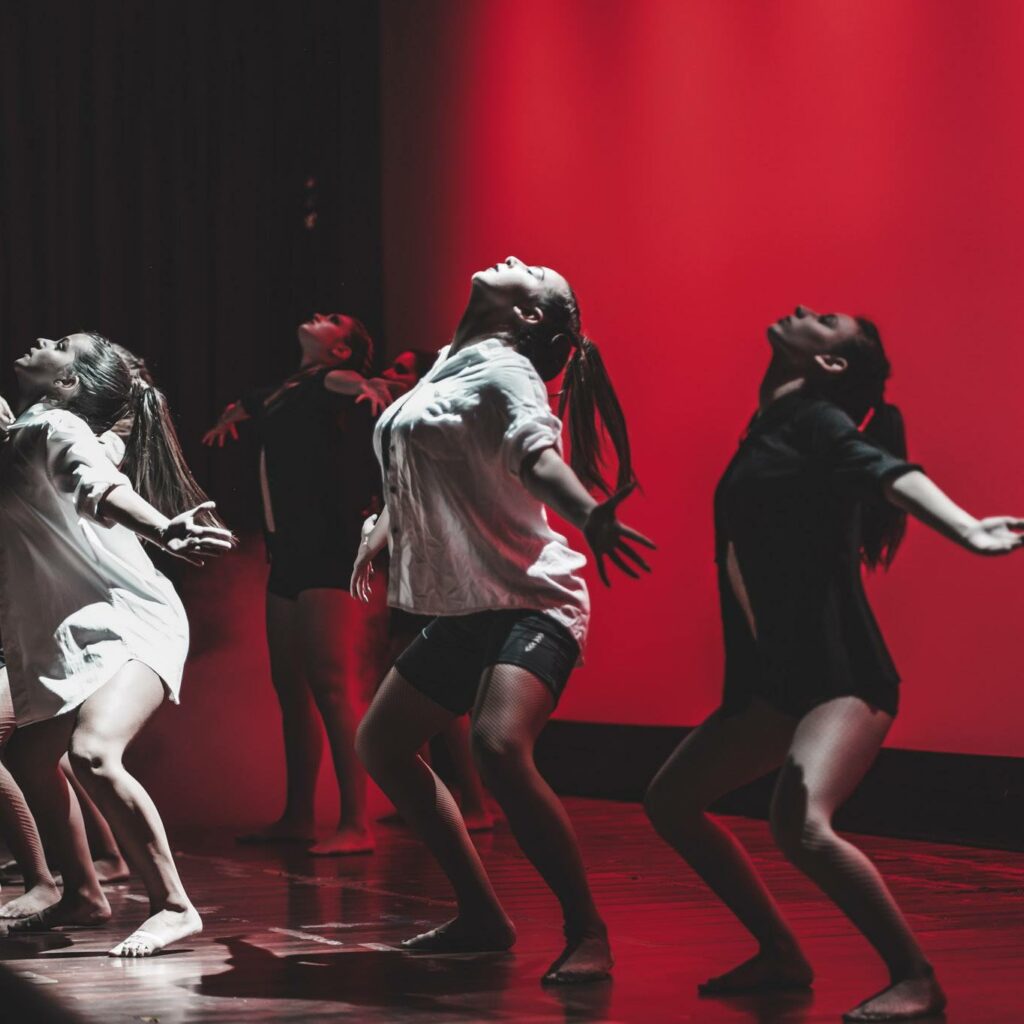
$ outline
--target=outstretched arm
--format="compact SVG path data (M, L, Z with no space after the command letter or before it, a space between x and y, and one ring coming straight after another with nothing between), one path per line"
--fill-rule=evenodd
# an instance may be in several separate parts
M324 377L324 385L327 390L343 395L356 396L356 402L370 401L372 415L376 416L409 388L398 381L390 381L380 377L366 378L352 370L333 370Z
M646 562L626 539L654 550L655 544L637 531L619 522L615 514L617 507L634 489L635 483L625 487L604 502L596 502L573 471L552 447L527 455L520 466L520 478L528 491L563 518L581 530L594 553L599 574L606 586L610 586L604 562L606 556L622 571L635 578L639 577L634 565L647 573L651 570Z
M230 531L221 528L201 526L194 521L195 512L214 507L214 502L207 502L171 518L166 517L127 485L116 485L99 502L99 514L105 519L124 526L172 554L194 564L203 565L201 555L216 555L233 548L234 540Z
M227 404L216 424L203 436L202 441L203 445L224 447L225 442L229 436L234 440L238 439L237 423L250 419L250 415L243 406L241 400Z
M958 506L928 477L922 472L915 470L901 475L885 486L885 495L890 501L952 541L975 553L989 556L1005 554L1024 545L1024 519L1005 516L991 517L979 520Z

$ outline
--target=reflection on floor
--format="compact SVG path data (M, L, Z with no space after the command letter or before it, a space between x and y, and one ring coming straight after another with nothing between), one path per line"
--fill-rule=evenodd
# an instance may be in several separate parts
M846 921L775 853L763 822L732 820L802 936L818 974L814 995L702 1000L695 993L696 983L751 954L752 945L732 919L652 834L637 806L574 799L569 804L613 938L617 962L613 983L559 990L541 989L537 979L561 946L556 905L503 828L475 838L520 932L514 955L413 957L394 950L398 940L449 917L448 890L439 872L410 832L381 826L377 855L346 860L313 860L295 848L239 848L227 834L177 838L182 874L207 924L203 935L149 961L113 961L104 952L145 916L146 903L136 882L109 887L116 925L99 930L0 940L0 957L13 970L94 1024L264 1021L451 1022L501 1021L744 1022L753 1023L830 1021L885 983L884 970ZM1024 855L865 837L862 844L876 860L912 919L949 993L951 1024L1010 1024L1024 1019L1019 1003L1024 975Z

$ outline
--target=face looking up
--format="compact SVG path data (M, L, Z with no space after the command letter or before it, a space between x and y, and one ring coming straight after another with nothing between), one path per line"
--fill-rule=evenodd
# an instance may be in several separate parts
M526 321L537 322L543 319L543 308L555 301L569 298L571 290L567 280L551 268L528 265L514 256L509 256L506 260L472 275L473 299L497 312L504 311Z
M343 314L334 314L324 315L317 313L310 320L299 325L297 335L303 354L303 362L307 365L344 365L352 358L352 349L347 340L353 329L353 319Z
M767 336L774 350L796 369L805 371L815 367L830 374L846 370L847 360L835 352L861 332L856 320L847 314L837 313L819 314L808 306L798 305L792 314L782 317L767 328Z
M89 335L77 333L55 339L37 338L36 343L27 353L13 363L20 388L25 395L43 397L71 390L76 386L76 379L72 371L72 366L80 353L92 346L93 340Z

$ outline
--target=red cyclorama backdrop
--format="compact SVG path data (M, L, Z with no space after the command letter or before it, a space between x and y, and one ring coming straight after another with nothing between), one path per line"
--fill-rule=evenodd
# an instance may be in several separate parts
M384 0L382 7L382 95L387 336L391 347L443 344L455 325L474 270L511 254L564 271L578 291L587 330L602 348L628 414L644 491L623 507L624 518L658 540L654 576L637 583L619 577L609 593L592 579L595 609L587 667L577 674L558 712L561 717L608 722L692 724L716 705L720 687L721 645L712 557L711 492L751 411L768 353L764 326L799 303L873 316L880 325L896 370L889 397L905 409L912 455L958 501L977 514L1024 513L1020 412L1024 198L1024 76L1019 68L1024 6L1014 0L982 4L848 0L767 2L732 0L526 0L513 4L459 0ZM903 711L889 739L894 746L1024 756L1023 558L977 559L915 523L894 570L869 584L874 606L904 678Z

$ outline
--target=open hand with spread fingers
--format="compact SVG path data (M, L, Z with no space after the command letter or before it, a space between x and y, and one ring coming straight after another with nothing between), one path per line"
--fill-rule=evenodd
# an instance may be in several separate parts
M204 510L215 508L215 502L207 501L170 519L160 534L160 542L162 547L171 554L195 565L203 566L204 562L200 556L215 556L231 550L237 542L231 531L217 527L202 526L195 521L196 514Z
M363 402L369 402L372 416L376 417L393 402L394 396L384 380L377 378L369 378L361 381L359 387L359 393L355 400L356 404Z
M619 504L632 493L636 486L635 482L622 488L611 497L593 508L587 517L582 529L583 533L595 556L598 573L605 586L611 586L604 561L606 557L624 573L634 578L639 578L639 570L650 572L650 568L642 556L628 541L653 550L657 547L649 538L620 522L616 517L616 510Z
M978 520L963 536L964 545L971 551L979 555L995 556L1007 554L1024 546L1024 519L1006 516L996 516Z

